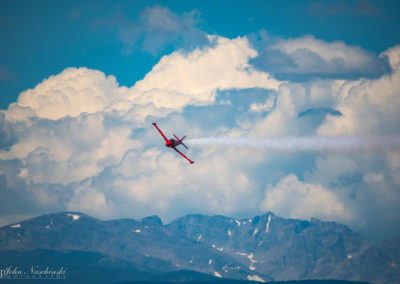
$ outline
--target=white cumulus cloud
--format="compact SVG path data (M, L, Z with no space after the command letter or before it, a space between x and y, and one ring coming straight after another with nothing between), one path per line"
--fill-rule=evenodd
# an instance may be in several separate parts
M400 118L400 65L399 63L400 45L382 54L388 54L393 71L392 73L383 76L375 80L366 79L362 79L354 81L347 81L343 83L337 94L338 97L334 107L344 115L341 116L328 116L326 121L320 126L318 132L323 135L347 135L358 134L362 135L385 134L396 134L400 133L400 126L398 122Z
M31 116L35 116L55 120L67 116L76 117L83 113L94 113L103 110L121 95L125 90L125 88L119 88L115 76L107 76L101 71L84 68L67 68L58 75L52 76L40 83L32 89L26 90L19 95L17 102L10 105L9 109L6 113L8 119L15 120ZM25 108L29 110L26 115L21 114L21 109ZM16 112L19 108L20 112Z
M199 105L210 104L214 102L217 90L253 88L277 89L281 83L264 72L258 71L251 67L248 61L257 55L257 51L251 46L247 39L239 37L231 40L226 38L214 36L208 38L214 43L213 46L194 50L193 52L187 53L180 51L175 52L168 56L164 56L143 79L135 84L125 98L129 101L142 104L152 103L157 107L172 108L179 109L189 104L194 105Z
M325 78L348 79L363 77L375 78L391 71L386 56L379 57L372 52L365 50L358 46L350 46L342 41L326 42L309 35L298 38L288 39L279 39L274 43L266 47L259 57L253 61L256 66L273 74L282 79L301 80L312 78Z
M347 220L353 217L352 216L351 212L347 210L344 204L340 201L336 195L319 184L314 184L303 182L298 180L297 176L290 174L282 179L275 187L267 188L264 201L262 203L262 209L272 211L279 215L292 218L309 219L312 217L317 217L326 220Z
M383 52L380 58L388 58L393 72L376 78L334 80L330 79L282 82L255 68L249 62L259 54L245 37L229 39L212 35L209 45L189 51L178 50L163 57L143 79L128 87L120 86L115 78L100 71L83 68L70 68L45 80L32 89L21 93L19 100L0 113L0 190L5 197L0 203L9 220L15 220L14 216L36 215L48 211L74 210L105 217L140 217L156 214L167 220L189 213L223 214L237 216L251 216L267 209L286 217L307 218L314 217L345 222L354 228L370 234L377 230L370 223L375 222L384 236L394 235L398 230L398 206L400 202L397 191L400 180L400 154L396 151L348 155L290 154L240 149L191 148L187 154L196 162L190 165L176 153L163 147L163 140L150 123L156 120L169 138L174 133L180 137L187 134L189 138L216 136L241 137L339 135L397 134L399 117L399 47ZM333 55L346 61L336 71L350 64L362 69L372 57L364 51L354 58L348 58L347 51L352 52L359 50L341 43L336 45L311 38L293 39L296 50L284 50L298 61L304 73L309 70L301 52L295 52L303 47L317 54L333 68Z

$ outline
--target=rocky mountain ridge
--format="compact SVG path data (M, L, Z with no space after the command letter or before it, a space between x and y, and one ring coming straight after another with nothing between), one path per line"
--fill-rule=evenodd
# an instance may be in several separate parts
M123 219L104 221L79 212L64 212L44 215L0 228L0 250L2 254L14 252L29 253L36 250L93 252L114 259L129 263L139 271L155 273L165 273L183 270L195 271L221 278L262 281L281 280L337 279L378 283L400 283L400 237L373 244L367 243L362 237L345 226L332 222L323 222L316 219L309 221L281 218L270 212L263 215L247 219L236 219L223 216L186 215L164 226L158 216L152 216L139 220Z

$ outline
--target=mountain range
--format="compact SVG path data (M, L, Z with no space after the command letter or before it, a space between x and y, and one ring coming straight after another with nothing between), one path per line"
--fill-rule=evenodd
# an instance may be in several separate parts
M368 243L359 234L340 224L332 222L324 222L314 218L309 221L281 218L270 212L263 215L245 219L236 219L223 216L188 215L164 225L159 217L153 216L138 220L124 219L104 221L79 212L64 212L44 215L0 228L0 272L4 274L5 268L17 268L31 277L31 267L55 269L65 268L65 279L77 283L76 278L86 283L134 283L129 281L147 281L191 282L195 281L206 282L220 281L235 279L240 282L253 281L320 280L363 281L373 283L400 283L400 237L376 243Z

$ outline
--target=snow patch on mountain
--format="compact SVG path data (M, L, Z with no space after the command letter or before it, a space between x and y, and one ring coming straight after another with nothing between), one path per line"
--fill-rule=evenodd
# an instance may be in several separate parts
M269 214L268 219L268 221L266 225L266 232L269 233L269 227L271 220L271 214Z
M265 280L256 275L248 275L247 278L248 280L262 282L266 282Z
M223 251L223 247L221 248L216 247L215 243L214 245L213 243L212 247L220 251Z
M219 273L215 271L214 273L214 277L215 276L219 278L222 278L222 275Z

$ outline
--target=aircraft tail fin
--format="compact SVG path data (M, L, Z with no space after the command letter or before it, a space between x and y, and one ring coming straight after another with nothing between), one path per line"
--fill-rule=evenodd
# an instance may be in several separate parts
M189 148L183 143L183 141L186 137L186 135L184 136L180 139L174 134L174 137L177 138L177 139L180 143L181 144L187 149Z

